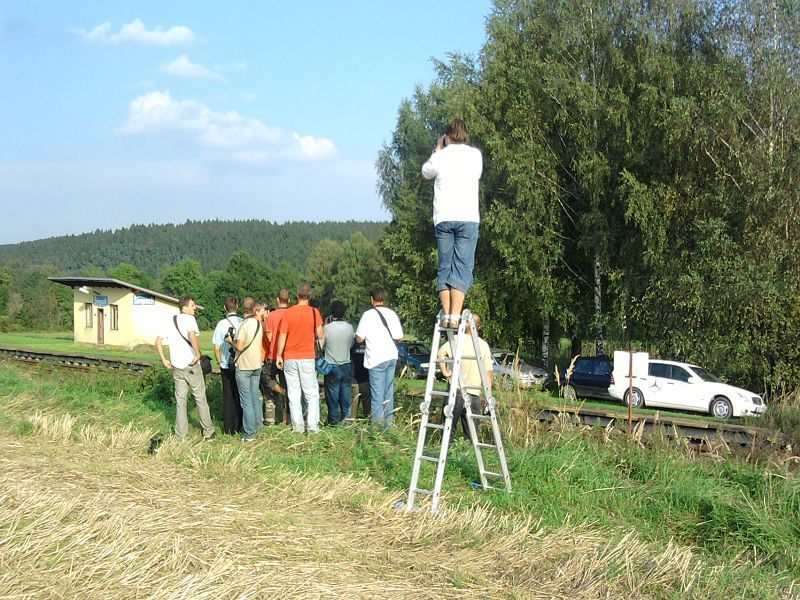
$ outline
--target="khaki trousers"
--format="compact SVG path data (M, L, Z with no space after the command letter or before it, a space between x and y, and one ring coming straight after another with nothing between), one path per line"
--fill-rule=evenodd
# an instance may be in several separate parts
M190 389L194 397L204 438L210 437L214 432L214 427L211 418L206 396L205 382L199 362L198 364L181 369L173 368L173 376L176 405L176 412L175 433L180 438L185 438L188 433L187 400Z

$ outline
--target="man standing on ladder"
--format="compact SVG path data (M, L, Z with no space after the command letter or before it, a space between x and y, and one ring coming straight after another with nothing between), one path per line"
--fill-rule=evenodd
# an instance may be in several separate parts
M438 253L438 272L437 291L443 310L442 327L457 328L462 311L465 296L473 283L473 270L479 230L479 182L482 172L482 156L479 150L469 145L469 129L462 119L454 118L448 124L443 135L438 139L432 154L422 167L422 174L425 179L435 179L434 190L433 213Z
M482 386L481 376L475 353L474 344L471 339L466 339L464 345L461 367L461 382L469 388L476 389ZM465 437L470 438L469 430L462 392L460 388L457 393L453 410L453 423L450 433L449 444L455 437L458 423L460 420ZM488 387L491 392L493 379L491 349L486 341L478 337L478 343L486 370ZM479 396L467 394L473 414L481 414L481 405ZM437 355L439 359L453 358L453 352L449 340L439 350ZM440 360L439 364L443 375L450 381L451 370L445 360ZM481 319L477 313L472 313L476 331L480 329ZM466 328L465 334L470 338L472 334L470 328Z

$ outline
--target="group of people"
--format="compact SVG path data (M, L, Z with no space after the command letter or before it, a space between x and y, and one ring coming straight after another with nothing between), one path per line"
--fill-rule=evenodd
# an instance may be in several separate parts
M364 312L355 330L345 319L345 305L335 300L327 323L311 304L312 290L306 282L298 287L295 304L291 306L287 289L280 290L274 310L250 297L243 298L240 317L238 299L230 296L225 302L226 315L216 326L212 341L222 375L224 431L229 434L242 433L243 442L252 441L265 421L261 397L274 409L274 421L288 423L296 433L319 432L320 398L315 363L318 347L332 368L324 377L329 425L337 425L351 416L351 382L355 378L362 401L369 389L369 417L374 424L391 427L394 412L393 381L398 352L395 343L404 337L398 314L385 306L386 294L382 285L370 289L371 309ZM423 178L434 179L433 213L438 255L437 293L442 307L441 328L458 328L466 294L472 285L479 226L479 181L482 171L481 151L468 145L469 131L464 120L452 118L422 169ZM162 336L156 340L156 347L165 366L173 371L177 412L175 430L179 438L187 435L186 403L189 389L195 397L204 439L213 439L215 432L206 399L197 338L199 331L194 315L196 304L188 295L180 300L180 313L169 332L170 358L165 358Z
M357 416L359 406L352 406L352 388L356 387L364 417L383 428L392 426L394 411L394 375L398 353L395 343L404 337L398 314L385 305L386 291L378 284L369 291L372 307L363 314L356 328L345 320L345 305L339 301L331 303L331 314L324 320L319 310L311 305L312 289L308 283L298 285L295 303L290 306L290 293L285 288L279 291L274 309L248 296L242 299L240 317L238 299L231 295L224 303L225 315L215 327L212 337L216 359L219 364L223 391L222 416L224 433L232 435L241 434L244 443L253 441L263 425L285 423L298 433L316 433L320 427L320 396L316 365L317 353L322 354L330 367L324 377L327 423L333 427ZM199 331L194 314L198 305L192 297L186 296L179 301L180 314L173 318L168 330L156 339L156 347L163 364L172 371L176 404L175 434L182 438L188 434L187 403L189 391L194 395L204 440L212 440L216 435L206 397L205 380L200 366ZM169 359L164 351L165 341L169 346Z

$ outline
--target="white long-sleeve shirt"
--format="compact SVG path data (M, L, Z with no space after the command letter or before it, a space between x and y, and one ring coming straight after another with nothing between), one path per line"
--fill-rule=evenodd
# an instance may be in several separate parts
M479 180L482 173L482 156L479 150L465 144L451 144L440 150L435 151L422 167L422 175L427 179L435 178L433 214L434 224L446 221L480 222L479 207Z

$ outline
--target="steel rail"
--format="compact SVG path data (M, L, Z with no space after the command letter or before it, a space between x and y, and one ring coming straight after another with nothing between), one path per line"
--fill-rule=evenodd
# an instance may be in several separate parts
M648 434L660 433L670 439L681 438L698 445L719 443L723 441L728 445L763 448L784 448L790 444L791 438L782 432L753 426L721 422L700 416L694 417L666 414L659 412L655 414L638 414L634 412L631 426L635 431L639 426ZM617 410L607 410L577 406L550 405L552 406L537 406L533 411L532 417L540 422L549 423L562 418L574 425L596 426L627 431L627 409L622 406ZM416 398L420 394L406 390L405 395Z
M46 362L55 363L61 366L71 368L84 368L103 367L115 369L124 369L134 371L143 371L154 364L144 361L63 353L8 347L0 347L0 356L6 356L27 363L37 363Z
M728 445L762 447L774 447L783 448L791 442L789 436L779 431L769 429L703 419L666 415L659 413L653 415L633 414L632 425L634 430L641 426L646 433L662 433L669 439L683 438L695 443L708 444L723 441ZM583 407L548 407L539 410L535 418L542 422L552 422L560 418L565 418L573 424L590 426L626 428L628 419L627 415L619 412Z

